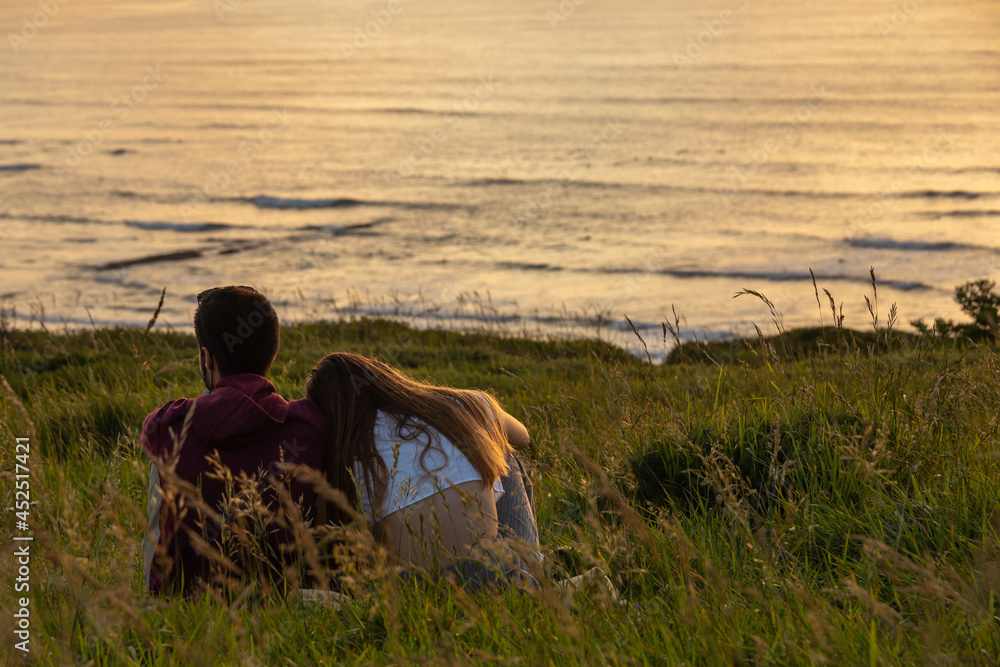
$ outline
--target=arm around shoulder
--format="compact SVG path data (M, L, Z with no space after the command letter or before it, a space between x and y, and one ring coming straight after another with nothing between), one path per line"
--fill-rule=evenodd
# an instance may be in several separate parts
M499 417L500 422L504 429L508 442L514 449L519 451L524 449L530 442L530 437L527 429L521 422L506 412L501 410Z
M530 439L528 431L522 423L504 410L495 399L491 399L492 402L487 401L485 392L478 392L482 398L492 409L492 405L496 406L496 416L504 432L508 442L514 449L519 451L524 449L530 443Z

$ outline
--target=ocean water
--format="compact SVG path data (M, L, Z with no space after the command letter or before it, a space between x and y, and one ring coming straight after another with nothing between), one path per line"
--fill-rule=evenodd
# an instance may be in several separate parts
M767 294L788 327L831 322L826 289L843 309L848 327L869 327L870 266L876 271L881 322L896 302L901 320L961 316L951 297L956 284L1000 275L1000 4L987 0L813 3L796 0L528 1L387 0L372 2L217 0L36 2L6 0L0 9L5 35L0 74L0 301L21 323L145 325L166 287L160 326L188 327L198 291L218 284L252 284L268 293L285 319L307 319L354 311L408 314L421 322L461 325L477 318L537 335L595 332L635 349L626 315L662 353L661 321L680 315L685 336L721 337L770 326L766 305L754 297L732 297L743 288Z

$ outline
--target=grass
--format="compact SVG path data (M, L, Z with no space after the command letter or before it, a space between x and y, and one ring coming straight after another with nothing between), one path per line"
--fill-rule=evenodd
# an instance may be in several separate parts
M541 591L472 594L444 583L374 579L340 609L308 607L280 596L236 597L208 592L190 600L152 599L143 590L140 544L145 526L146 462L137 440L144 415L171 398L201 393L194 341L188 334L101 328L72 334L5 330L0 335L0 372L11 388L0 390L1 463L3 507L14 507L14 437L31 437L31 529L36 537L31 565L32 655L43 664L255 665L516 662L523 664L997 664L1000 660L1000 441L998 357L992 348L874 329L865 335L836 326L723 344L681 346L663 366L653 366L596 341L536 341L493 334L418 331L388 320L359 320L286 326L272 380L285 397L303 397L305 375L314 361L333 349L378 355L417 377L462 387L492 389L505 407L527 425L534 440L524 460L534 480L542 544L547 553ZM0 582L0 653L13 657L14 561L5 547ZM623 601L586 591L570 595L552 584L595 566L607 571ZM14 517L0 525L0 540L11 545Z

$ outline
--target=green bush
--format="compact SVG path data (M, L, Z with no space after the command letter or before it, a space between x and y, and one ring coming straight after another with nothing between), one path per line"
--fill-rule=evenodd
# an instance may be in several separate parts
M1000 309L1000 295L995 292L996 282L988 279L980 279L963 284L955 289L955 299L960 306L961 310L972 317L972 322L956 324L952 321L938 318L929 326L921 320L915 320L910 323L922 334L943 337L951 336L967 338L975 342L986 342L995 343L1000 335L1000 320L998 320L998 309Z

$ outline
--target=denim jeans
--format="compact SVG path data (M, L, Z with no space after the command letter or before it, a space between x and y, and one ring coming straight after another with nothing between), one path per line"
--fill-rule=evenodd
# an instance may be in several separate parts
M510 470L508 474L501 477L504 493L496 504L500 533L501 537L516 537L525 543L537 549L539 545L539 536L534 507L532 484L517 456L511 453L507 460Z

